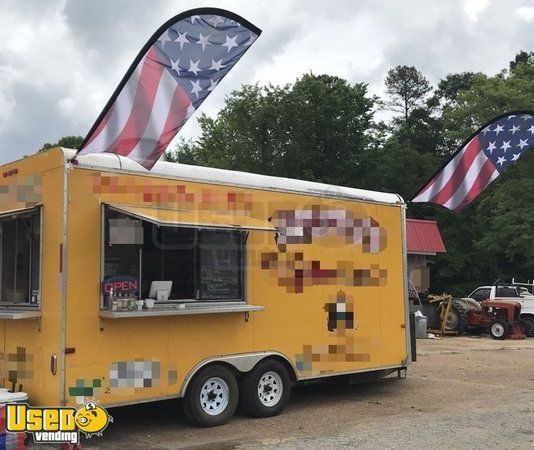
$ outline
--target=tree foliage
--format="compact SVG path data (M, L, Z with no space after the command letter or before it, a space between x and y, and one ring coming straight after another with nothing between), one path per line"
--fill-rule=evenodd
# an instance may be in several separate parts
M59 139L56 143L52 144L47 142L38 150L40 152L57 146L74 149L78 149L80 148L84 138L81 136L66 136Z
M516 69L517 66L522 64L526 65L534 63L534 52L519 51L521 52L517 53L513 61L510 61L509 68L512 70Z
M176 161L211 166L346 185L351 184L359 172L369 140L367 133L370 127L374 100L367 95L367 88L365 84L350 85L347 81L333 76L308 74L297 80L294 84L281 87L267 86L246 86L227 97L225 106L215 119L202 115L199 120L202 132L198 143L182 142L172 156Z
M439 82L434 94L437 104L441 104L445 106L458 106L458 98L460 93L470 89L476 76L481 76L481 73L476 74L472 72L464 72L456 74L449 74Z
M427 95L432 89L427 79L415 67L403 66L398 66L388 71L385 81L386 89L386 94L390 97L386 104L392 111L402 112L405 122L408 122L409 117L414 108L422 106L424 100Z

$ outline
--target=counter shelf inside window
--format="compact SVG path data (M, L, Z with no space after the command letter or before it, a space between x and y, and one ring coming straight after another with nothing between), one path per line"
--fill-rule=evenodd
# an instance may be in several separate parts
M248 312L263 310L265 307L250 305L242 300L208 301L185 300L181 301L169 301L168 297L171 287L171 282L167 281L153 281L151 284L151 290L147 299L139 299L138 295L120 292L116 295L109 283L104 285L104 290L108 289L107 301L108 309L101 312L100 316L110 318L118 318L152 316L163 315L181 315L215 313ZM128 286L134 287L137 286L134 279L111 282L119 289L121 284L126 290ZM157 296L157 300L149 297Z
M215 313L245 312L263 310L261 306L248 305L244 297L244 259L247 230L227 227L218 228L201 225L163 224L149 215L137 217L115 207L104 207L103 214L103 271L101 317L114 318Z
M172 305L159 305L152 308L137 310L120 310L114 311L104 310L100 311L100 318L114 319L143 317L166 316L213 314L242 313L246 313L258 311L263 311L266 307L251 305L241 301L239 302L226 302L222 304L219 302L214 302L198 304L199 303L183 303Z

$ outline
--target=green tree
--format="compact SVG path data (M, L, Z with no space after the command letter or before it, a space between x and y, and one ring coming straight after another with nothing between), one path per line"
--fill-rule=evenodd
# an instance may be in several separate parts
M202 115L199 120L202 133L197 143L181 142L171 156L174 160L196 164L325 182L344 185L361 185L361 165L369 140L368 131L371 124L372 112L375 100L367 95L367 86L363 84L350 85L347 81L334 76L306 74L293 84L281 87L269 86L246 86L227 97L225 105L215 119Z
M66 136L61 138L54 144L49 143L45 143L38 151L40 152L57 146L74 149L79 149L84 139L82 136Z
M393 134L385 142L368 152L362 163L362 170L364 183L356 186L373 190L399 193L406 201L414 194L417 187L422 185L434 171L440 159L431 153L419 153L410 142L403 135Z
M391 110L403 113L404 121L407 123L411 112L414 108L422 106L425 98L432 89L427 79L415 67L405 66L397 66L389 71L385 80L386 92L389 98L386 104Z
M436 90L434 96L438 102L446 106L456 105L458 101L458 97L461 92L469 89L472 85L476 75L480 76L480 73L476 74L472 72L464 72L456 74L449 74L439 82Z
M166 151L163 156L165 161L172 162L178 162L183 164L198 165L198 153L197 148L195 142L191 139L179 138L176 148Z
M408 199L434 170L440 159L438 155L441 139L441 118L435 115L437 104L433 97L424 100L433 88L419 71L413 67L398 66L388 72L386 83L388 99L385 103L389 105L394 109L403 113L402 118L394 118L390 124L381 126L385 129L380 140L374 140L375 144L368 156L365 168L365 173L372 173L373 177L366 187L373 189L395 192Z
M530 52L520 51L521 52L517 53L513 61L510 61L509 66L510 70L512 70L516 69L518 65L523 64L533 64L534 62L534 52Z

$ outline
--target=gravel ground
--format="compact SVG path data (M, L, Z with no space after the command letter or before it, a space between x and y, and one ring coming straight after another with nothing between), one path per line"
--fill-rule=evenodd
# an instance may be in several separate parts
M113 409L111 413L115 421L105 432L103 438L94 438L84 443L86 448L170 449L175 448L197 448L246 449L271 448L297 449L312 448L330 449L347 447L387 449L391 448L526 449L534 449L534 339L497 341L488 338L451 337L443 339L418 340L418 362L411 365L406 379L389 378L376 382L357 385L334 383L295 387L288 409L280 416L266 419L253 419L237 414L228 425L212 429L199 429L188 426L179 411L178 400Z

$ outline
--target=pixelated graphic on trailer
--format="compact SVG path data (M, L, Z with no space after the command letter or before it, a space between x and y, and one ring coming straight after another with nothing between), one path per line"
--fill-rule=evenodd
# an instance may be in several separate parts
M133 361L119 361L112 364L110 371L110 388L147 388L159 385L160 379L160 362L155 360L135 360Z
M98 378L86 380L87 379L76 379L75 386L69 387L68 391L70 397L76 397L76 404L84 404L88 401L97 398L101 395L102 391L102 380Z
M3 359L0 364L0 368L1 376L6 379L11 383L18 383L24 380L32 379L34 375L34 354L27 352L27 348L18 346L15 353L7 353L3 355Z
M190 210L208 211L223 214L250 215L253 208L253 197L251 193L232 191L211 190L205 189L200 193L189 192L185 184L166 184L160 183L156 180L144 179L140 180L110 175L95 174L92 178L93 192L97 194L134 194L138 202L150 204L176 204Z
M302 353L295 355L297 370L306 376L315 375L327 372L332 372L330 368L323 370L319 369L317 364L328 362L369 362L371 358L370 350L371 338L356 336L354 332L358 327L355 315L355 306L353 297L348 295L343 291L338 291L336 295L331 296L329 302L325 303L323 308L326 313L326 324L329 334L328 339L335 343L321 344L313 344L303 345Z
M271 219L273 223L277 228L280 234L277 241L279 251L286 251L287 244L311 244L315 238L333 234L343 238L345 243L349 244L354 243L362 246L362 251L368 253L378 253L387 246L387 233L374 218L368 217L356 218L351 211L343 210L326 209L318 205L313 205L311 209L297 210L279 210L274 213Z
M27 208L35 206L42 202L42 175L31 175L21 177L17 176L15 183L3 184L0 180L0 202L3 203L8 204L12 203L22 208ZM4 176L4 179L10 180L10 176ZM17 173L13 173L13 175L17 175Z
M320 260L305 260L303 252L287 253L272 253L261 253L261 269L269 271L270 275L277 278L279 286L285 287L287 293L303 293L306 286L329 285L360 286L381 286L387 282L387 269L381 269L378 264L372 264L367 268L354 268L354 261L336 261L336 268L323 268Z

